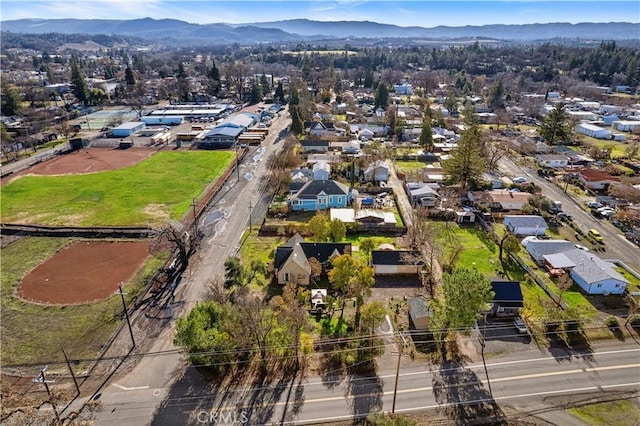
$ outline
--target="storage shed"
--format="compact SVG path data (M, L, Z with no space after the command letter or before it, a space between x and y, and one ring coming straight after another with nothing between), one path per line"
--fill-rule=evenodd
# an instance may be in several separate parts
M433 316L433 312L430 308L428 301L422 297L413 297L408 300L409 310L409 314L414 326L415 330L428 330L431 317Z

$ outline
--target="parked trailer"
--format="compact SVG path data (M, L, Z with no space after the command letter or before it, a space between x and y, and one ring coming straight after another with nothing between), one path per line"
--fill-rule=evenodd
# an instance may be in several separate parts
M169 132L162 132L154 135L150 138L151 142L156 143L164 143L166 144L170 142L171 138L171 133Z
M177 140L186 141L192 141L196 139L199 139L200 137L204 132L196 131L192 131L188 132L184 132L176 133L176 138Z
M258 133L263 134L266 136L268 134L269 130L268 128L248 128L247 131L247 133Z
M260 145L264 139L262 136L257 134L254 136L246 134L245 134L238 136L238 143L241 143L253 145Z
M139 119L148 125L178 125L184 122L184 116L145 116Z

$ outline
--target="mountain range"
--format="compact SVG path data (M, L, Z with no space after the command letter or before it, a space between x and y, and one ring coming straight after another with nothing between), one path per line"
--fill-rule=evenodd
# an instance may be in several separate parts
M151 39L178 40L195 44L219 44L234 43L247 44L271 42L288 42L330 39L370 39L393 38L445 40L452 39L487 38L521 42L559 38L593 40L637 40L640 33L640 24L620 22L614 23L556 23L513 25L493 25L456 27L440 26L428 28L414 26L408 27L364 21L337 21L329 22L301 19L243 24L194 24L179 20L143 18L132 20L62 19L29 19L0 21L0 29L7 32L38 34L48 33L128 35Z

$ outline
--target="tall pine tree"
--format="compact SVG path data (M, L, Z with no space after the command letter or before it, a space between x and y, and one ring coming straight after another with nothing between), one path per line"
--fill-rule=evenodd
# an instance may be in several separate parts
M85 78L80 69L78 63L77 59L74 55L71 59L70 68L71 66L71 82L72 92L77 99L84 104L87 105L89 100L89 92L88 87L86 83Z
M451 157L443 161L443 168L452 184L461 184L465 189L474 185L480 178L482 173L486 170L487 164L485 159L481 154L481 149L482 143L481 136L481 131L477 125L473 125L464 131L456 149L451 152Z

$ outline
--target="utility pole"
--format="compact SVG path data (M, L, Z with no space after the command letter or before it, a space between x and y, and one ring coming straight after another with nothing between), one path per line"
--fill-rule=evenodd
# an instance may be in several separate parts
M391 417L395 416L395 411L398 385L401 360L404 344L399 347L398 354L396 369L395 381L394 388L392 408L391 413ZM401 336L404 341L404 338L401 334Z
M240 153L239 149L240 147L236 141L236 165L237 177L238 183L240 180L239 168L240 164Z
M193 214L194 218L193 219L194 232L196 239L198 236L198 226L197 222L198 220L196 212L196 199L194 198L192 198L192 204Z
M77 395L80 395L80 389L76 378L64 348L61 347L62 353L63 351L64 358L73 380L77 391Z
M47 381L46 379L45 372L48 368L48 364L42 368L37 376L33 380L34 383L43 383L45 387L47 394L49 398L49 402L51 405L58 423L58 424L62 424L62 422L56 406L51 393L48 383L53 381Z
M118 293L121 297L122 304L126 319L130 335L132 342L132 349L135 349L136 345L134 335L132 329L131 323L126 304L124 296L125 294L122 290L122 284L120 284Z
M486 362L484 352L485 346L486 324L487 316L485 313L484 318L483 325L483 329L481 339L481 355L485 372L485 373L487 380L488 389L491 396L493 398L492 391L489 376L486 364Z

